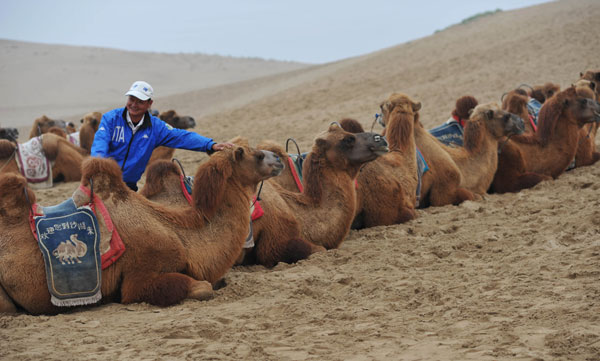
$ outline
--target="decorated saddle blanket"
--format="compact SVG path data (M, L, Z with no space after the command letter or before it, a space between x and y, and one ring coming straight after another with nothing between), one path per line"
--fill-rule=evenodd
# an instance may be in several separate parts
M31 184L32 188L48 188L52 187L52 174L51 165L46 156L44 155L42 145L42 137L35 137L24 143L18 144L17 157L17 164L21 173L27 180Z
M530 98L528 101L527 106L528 113L531 115L530 120L535 124L534 129L536 129L538 121L538 118L539 112L543 104L538 101L538 100L534 98Z
M60 204L52 207L43 207L43 215L33 215L34 234L36 237L45 263L47 282L52 304L59 306L73 306L97 303L101 298L101 271L100 232L97 219L89 206L76 207L75 202L71 198Z
M446 145L451 146L463 146L463 138L464 132L463 128L457 121L452 118L450 118L447 122L437 127L430 129L429 133L436 137L439 141Z
M80 146L80 134L79 132L75 132L73 133L67 134L67 140L71 143L77 146Z
M254 243L252 227L252 222L257 219L264 215L264 211L259 201L256 196L253 196L250 206L250 222L249 233L244 244L244 248L250 248L254 247ZM192 190L193 186L194 178L190 176L186 176L180 175L180 182L182 189L184 195L190 205L192 204Z
M422 180L423 176L429 169L428 165L419 149L417 147L416 152L417 164L418 178L418 182L416 192L416 204L417 208L420 204L420 201L422 184Z

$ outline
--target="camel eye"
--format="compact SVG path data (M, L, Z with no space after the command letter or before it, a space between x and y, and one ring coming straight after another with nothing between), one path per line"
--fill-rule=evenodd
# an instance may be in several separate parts
M261 152L256 156L257 160L261 161L264 160L265 156L264 153Z
M348 135L350 136L346 136L342 141L343 146L346 147L352 147L354 144L356 140L354 136Z

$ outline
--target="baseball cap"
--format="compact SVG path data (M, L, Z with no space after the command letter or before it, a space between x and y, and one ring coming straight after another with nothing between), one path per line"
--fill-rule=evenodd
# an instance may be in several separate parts
M143 81L135 81L132 85L128 92L124 95L130 95L144 101L153 98L153 88L147 82Z

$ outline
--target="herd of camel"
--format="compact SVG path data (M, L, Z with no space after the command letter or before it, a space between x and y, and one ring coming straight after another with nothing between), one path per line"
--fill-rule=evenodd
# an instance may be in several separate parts
M126 248L121 257L102 270L102 302L145 302L166 307L188 299L209 299L228 270L236 264L260 264L270 268L279 262L292 263L308 257L313 253L339 247L351 229L402 223L415 218L417 208L455 204L468 200L480 200L488 193L516 192L557 177L568 168L590 165L600 159L600 153L595 151L595 137L600 119L600 71L587 71L571 86L561 91L557 85L550 83L527 91L519 87L503 95L501 107L494 103L480 104L471 96L458 98L453 114L464 120L464 147L445 146L424 128L419 119L420 103L401 93L394 93L380 104L384 130L382 134L364 131L360 123L348 118L334 123L317 136L298 173L294 171L292 156L277 143L265 140L253 148L244 137L233 138L234 148L215 153L199 165L190 190L183 169L171 161L173 149L157 149L146 170L146 182L140 192L132 192L122 180L120 167L114 160L89 157L89 150L101 118L101 113L90 113L81 120L78 147L67 140L71 130L45 117L36 120L30 137L41 136L45 155L52 161L52 173L55 180L81 182L72 197L78 206L91 204L96 209L101 231L101 249L108 251L117 234ZM23 311L34 314L53 314L66 310L51 304L43 258L31 228L31 217L39 208L34 191L20 172L16 162L16 139L0 139L0 313ZM180 128L191 128L196 124L191 117L182 117L171 111L160 116L163 120ZM532 95L542 102L536 129L528 124L527 102ZM426 161L426 172L418 160L420 156Z

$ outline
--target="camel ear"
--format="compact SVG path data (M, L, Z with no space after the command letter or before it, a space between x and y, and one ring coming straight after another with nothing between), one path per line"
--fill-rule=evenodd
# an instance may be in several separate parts
M412 107L414 112L416 112L420 110L421 108L421 102L416 102L418 103L412 103Z
M494 115L494 111L490 109L491 110L487 110L485 114L488 120L489 120L493 119Z
M326 140L321 138L317 138L315 141L315 143L319 149L324 148L327 146L327 142Z
M581 72L580 73L580 78L583 77L584 74Z
M236 161L241 161L243 159L244 155L244 148L240 147L239 147L235 150L234 155L234 157Z
M84 121L83 117L81 120L80 118L80 122L82 125Z

